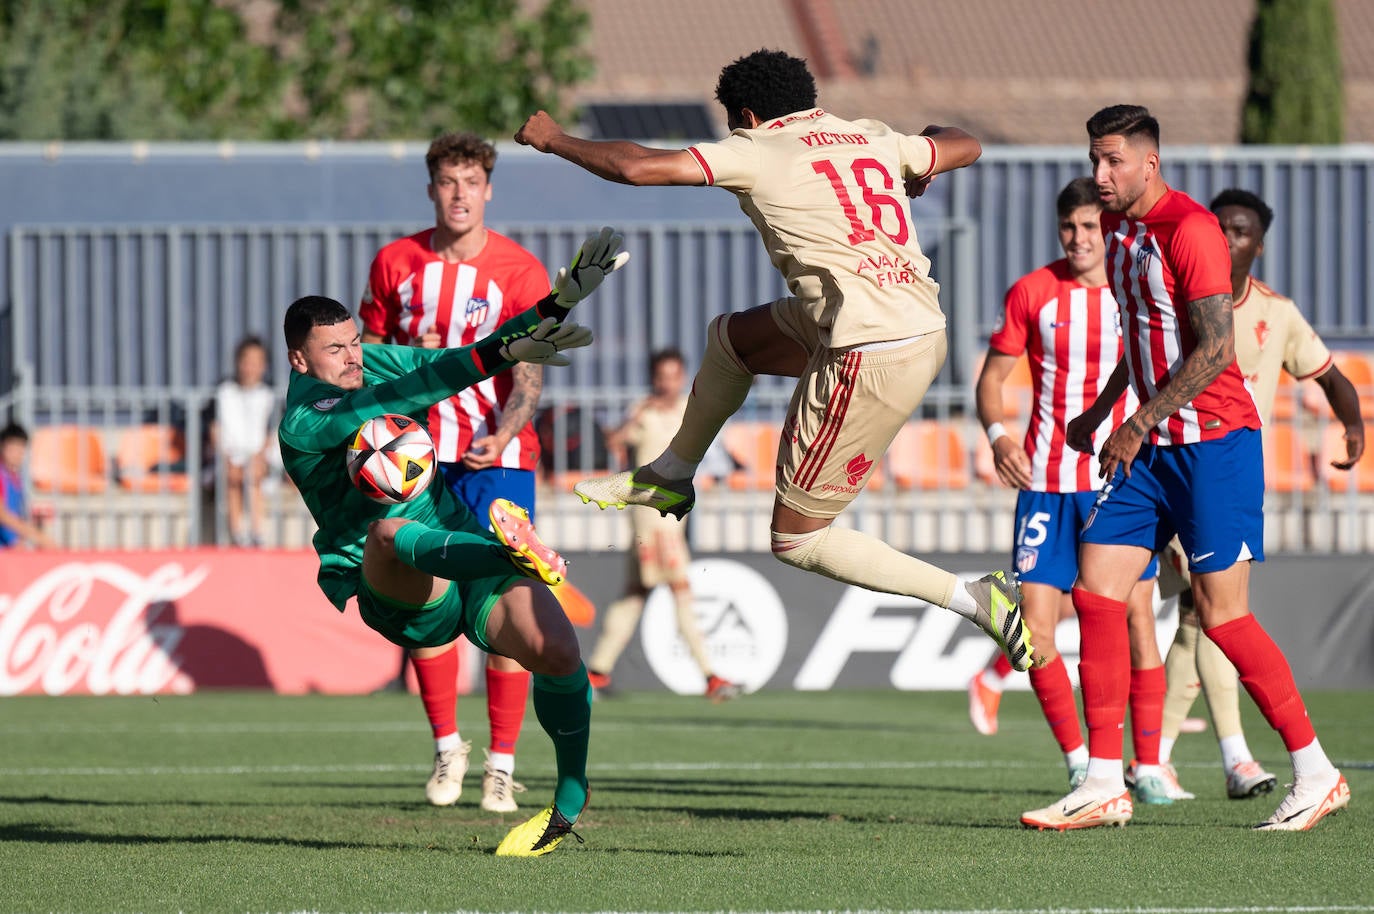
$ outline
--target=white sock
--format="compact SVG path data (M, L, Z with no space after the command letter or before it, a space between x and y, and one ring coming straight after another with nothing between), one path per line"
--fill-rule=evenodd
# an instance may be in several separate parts
M675 480L688 479L694 476L699 462L685 460L678 456L669 448L665 448L662 454L651 462L648 466L650 470L667 480Z
M1219 739L1219 746L1222 756L1224 768L1228 773L1234 769L1236 765L1245 762L1253 761L1253 757L1249 749L1244 735L1241 733Z
M1151 777L1162 778L1163 773L1161 764L1138 764L1136 771L1137 784L1142 779Z
M1316 738L1309 745L1291 753L1292 762L1295 777L1300 777L1326 774L1334 770L1334 766L1326 755Z
M443 752L458 748L462 742L459 733L456 731L452 734L441 737L435 739L436 752Z
M998 674L991 665L982 671L982 680L983 684L987 689L996 693L1000 693L1004 691L1004 678Z
M488 761L493 769L502 771L508 774L513 774L515 758L514 753L508 753L488 752Z
M968 590L962 583L957 583L953 590L948 609L972 621L977 615L978 605Z
M1121 759L1102 759L1090 756L1088 763L1088 782L1093 782L1095 786L1125 790L1123 763Z
M1081 745L1078 747L1065 753L1064 754L1066 765L1070 769L1076 766L1089 763L1089 755L1086 745Z
M1172 749L1176 741L1172 738L1161 736L1159 751L1159 756L1161 765L1169 763L1171 756Z

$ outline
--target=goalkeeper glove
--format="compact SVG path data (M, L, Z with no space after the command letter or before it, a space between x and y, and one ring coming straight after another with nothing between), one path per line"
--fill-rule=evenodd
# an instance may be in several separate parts
M589 346L593 340L592 329L571 322L559 323L555 317L547 317L526 334L502 342L499 352L502 358L506 360L557 366L566 366L572 364L567 357L561 354L562 350Z
M597 235L591 236L585 241L568 267L560 269L554 282L555 304L568 309L585 298L611 273L623 266L630 258L629 252L620 251L624 236L609 227L603 227Z

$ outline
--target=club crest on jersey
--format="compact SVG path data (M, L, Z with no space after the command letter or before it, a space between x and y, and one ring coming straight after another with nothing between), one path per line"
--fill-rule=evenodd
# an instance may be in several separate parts
M1031 547L1018 547L1016 551L1015 560L1015 566L1018 574L1024 574L1033 570L1036 566L1038 559L1038 549Z
M343 398L339 397L332 397L315 401L312 405L317 411L327 411L333 408Z
M1148 267L1150 258L1156 255L1155 250L1147 243L1141 245L1136 253L1135 257L1137 269L1143 271L1148 271Z
M1270 328L1266 321L1262 320L1255 325L1254 330L1259 347L1263 349L1270 335Z
M466 304L464 313L467 324L472 327L480 326L485 322L490 304L485 298L470 298Z

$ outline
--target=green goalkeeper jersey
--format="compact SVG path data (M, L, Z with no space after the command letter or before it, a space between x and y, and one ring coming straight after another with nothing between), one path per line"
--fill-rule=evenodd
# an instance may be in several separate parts
M491 335L475 344L453 349L423 349L394 345L363 345L364 387L350 392L300 373L293 373L288 386L286 407L277 432L284 468L299 491L318 528L312 543L321 561L317 584L339 611L344 611L346 601L358 592L364 544L370 522L387 517L404 517L435 528L481 530L468 510L440 479L433 480L424 493L408 503L389 505L371 501L353 485L346 471L346 447L365 420L387 413L407 415L427 427L429 407L514 364L498 355L501 340L525 334L549 311L560 317L567 311L550 305L552 297L498 327Z

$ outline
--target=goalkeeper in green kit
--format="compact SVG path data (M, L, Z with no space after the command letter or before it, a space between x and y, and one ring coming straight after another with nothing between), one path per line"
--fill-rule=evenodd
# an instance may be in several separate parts
M298 299L286 311L284 330L292 374L278 434L285 467L319 527L312 541L320 559L319 586L340 611L355 594L363 621L398 646L442 653L462 634L485 651L511 657L533 673L533 699L537 718L554 743L558 777L552 804L510 831L496 850L498 856L538 856L553 850L573 828L588 799L586 767L592 693L575 632L546 585L560 580L567 564L539 540L526 516L515 505L494 503L489 533L445 485L433 485L412 501L388 506L368 500L350 481L345 465L345 449L363 421L387 413L408 415L424 426L428 407L521 361L553 365L570 364L560 351L591 344L591 330L564 321L573 306L628 260L619 234L605 229L585 242L568 268L560 271L549 296L472 346L441 350L363 344L351 314L338 301L317 295Z

